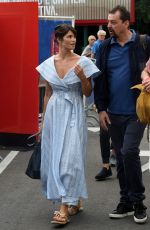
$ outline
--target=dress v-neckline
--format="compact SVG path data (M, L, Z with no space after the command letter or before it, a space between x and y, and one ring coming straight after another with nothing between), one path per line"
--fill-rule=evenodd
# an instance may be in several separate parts
M72 67L67 71L63 77L60 77L58 73L57 72L55 65L55 54L53 57L53 64L55 71L55 72L57 76L60 80L64 80L67 76L69 73L70 72L73 70L73 67ZM80 56L80 57L76 63L74 65L79 63L80 60L82 56Z

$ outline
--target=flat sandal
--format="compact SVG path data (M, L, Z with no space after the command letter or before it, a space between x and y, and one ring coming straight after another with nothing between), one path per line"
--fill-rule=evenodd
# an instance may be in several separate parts
M55 211L54 214L53 218L51 222L53 224L65 225L65 224L69 223L68 215L66 215L66 214L59 211Z

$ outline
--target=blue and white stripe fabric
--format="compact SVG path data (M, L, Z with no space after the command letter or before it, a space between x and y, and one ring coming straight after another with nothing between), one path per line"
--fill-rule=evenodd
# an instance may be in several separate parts
M80 198L87 198L87 192L85 178L85 158L86 154L87 132L86 120L83 105L83 100L80 79L75 75L73 67L66 74L62 80L56 72L54 61L55 56L52 56L45 61L36 68L43 78L47 80L52 88L53 93L48 102L45 114L42 135L42 144L41 151L42 149L41 164L41 177L43 192L48 199L55 201L60 201L67 204L76 204ZM82 67L87 78L100 70L93 64L93 62L84 56L81 56L77 63Z

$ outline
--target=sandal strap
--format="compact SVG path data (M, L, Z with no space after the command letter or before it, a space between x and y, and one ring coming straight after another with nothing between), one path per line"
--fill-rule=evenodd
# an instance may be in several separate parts
M75 215L80 212L80 207L78 206L74 206L72 205L68 207L69 216L70 215Z
M55 211L54 213L54 217L53 218L55 218L56 216L56 218L59 217L57 218L63 219L62 222L64 221L68 221L68 215L59 211Z
M69 208L70 209L74 211L78 211L79 209L79 207L78 206L70 205Z

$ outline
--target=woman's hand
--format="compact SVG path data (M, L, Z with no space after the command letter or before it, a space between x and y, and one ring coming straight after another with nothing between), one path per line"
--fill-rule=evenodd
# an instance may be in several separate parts
M77 75L81 82L82 89L82 93L86 96L89 97L91 95L92 89L91 79L90 78L86 78L86 77L83 70L80 65L76 64L74 70L75 74Z
M143 85L145 90L149 93L150 93L150 77L146 76L148 77L144 78L143 82L142 80L142 85Z
M86 78L85 74L84 74L83 70L80 65L76 64L74 70L75 74L78 76L81 81Z

